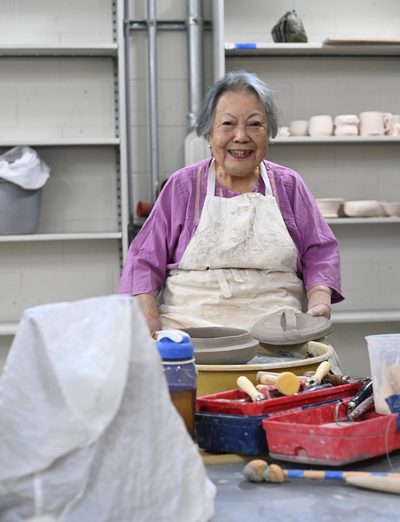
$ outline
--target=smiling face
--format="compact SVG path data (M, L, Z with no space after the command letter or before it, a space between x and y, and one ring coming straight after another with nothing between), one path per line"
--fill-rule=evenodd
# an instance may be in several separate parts
M217 103L213 125L209 134L209 140L216 163L216 170L228 177L251 178L259 176L258 167L268 150L268 124L261 104L257 95L248 91L238 92L226 91L220 98Z

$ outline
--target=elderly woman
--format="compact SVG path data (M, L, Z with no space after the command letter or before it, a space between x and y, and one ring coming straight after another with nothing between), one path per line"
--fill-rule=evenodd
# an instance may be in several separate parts
M210 326L229 326L248 329L263 316L279 314L286 309L329 317L332 303L342 301L339 252L338 243L319 211L309 190L298 174L290 169L264 160L268 147L268 139L276 136L278 129L278 110L270 89L260 78L248 72L231 72L216 82L207 95L196 123L196 132L208 139L213 157L182 169L172 175L163 189L149 217L130 247L118 292L136 296L152 335L159 329Z

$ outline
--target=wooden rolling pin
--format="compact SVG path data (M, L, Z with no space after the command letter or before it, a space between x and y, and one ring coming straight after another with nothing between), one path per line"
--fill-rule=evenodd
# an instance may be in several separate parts
M276 385L279 392L285 395L292 395L298 392L300 385L300 381L298 377L294 373L290 372L284 372L273 375L266 372L258 372L257 377L261 373L263 373L258 380L265 385Z
M244 376L240 376L237 380L237 384L239 388L246 392L252 399L255 403L262 400L266 400L266 398L262 393L257 390L253 384L248 378Z

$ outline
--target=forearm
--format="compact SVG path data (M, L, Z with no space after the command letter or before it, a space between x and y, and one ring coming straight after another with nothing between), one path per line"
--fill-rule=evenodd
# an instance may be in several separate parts
M160 322L157 308L156 303L156 298L149 294L139 294L135 296L139 304L140 308L149 328L151 336L155 338L155 332L156 332L162 329L161 322Z
M331 301L332 289L326 286L322 285L316 285L307 292L308 305L308 309L307 313L318 316L323 316L330 319L331 313Z

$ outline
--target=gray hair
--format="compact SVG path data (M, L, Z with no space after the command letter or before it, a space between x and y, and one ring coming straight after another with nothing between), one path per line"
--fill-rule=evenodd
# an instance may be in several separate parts
M279 128L280 112L273 92L268 85L255 74L240 70L227 73L224 77L220 78L210 89L204 100L193 129L197 132L198 136L202 136L207 140L213 124L217 104L222 94L226 92L240 92L247 91L255 93L258 97L263 108L268 124L268 138L273 138L277 135Z

